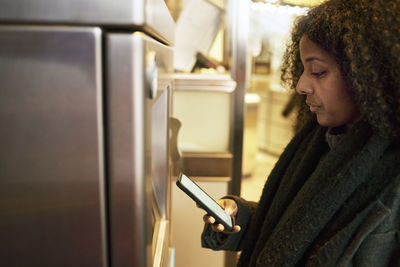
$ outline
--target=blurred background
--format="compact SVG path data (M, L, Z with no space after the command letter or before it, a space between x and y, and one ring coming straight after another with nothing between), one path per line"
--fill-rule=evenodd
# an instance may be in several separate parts
M234 91L225 94L218 91L219 86L209 87L204 97L190 96L188 91L176 84L173 106L174 116L182 120L182 128L179 135L179 143L183 158L183 170L197 180L211 195L217 199L227 194L236 194L253 201L258 201L267 178L281 152L293 136L296 116L296 108L291 101L292 93L280 85L280 70L281 60L290 34L291 26L296 17L305 14L309 8L323 1L266 0L262 1L231 1L217 0L203 1L203 5L208 5L212 10L197 13L201 6L192 7L196 1L182 1L167 1L177 22L176 41L175 70L180 73L190 72L193 76L213 77L217 80L224 75L228 75L236 84ZM176 266L186 266L187 262L191 262L190 266L200 266L209 261L214 266L235 266L237 253L216 252L200 248L199 238L202 228L202 222L198 220L204 213L191 209L191 199L184 205L185 198L181 193L173 191L173 207L185 206L190 208L173 211L173 235L177 249L180 243L183 253L176 252ZM180 40L181 28L193 23L200 14L204 14L204 20L195 26L197 39L185 33ZM179 53L181 44L184 51L192 50L192 60L196 54L196 61L187 68L180 62L189 62ZM199 44L203 42L208 42L199 51ZM190 229L189 225L195 225L198 230ZM193 39L194 47L186 43ZM185 214L190 214L187 219L182 220ZM198 103L188 102L188 97Z

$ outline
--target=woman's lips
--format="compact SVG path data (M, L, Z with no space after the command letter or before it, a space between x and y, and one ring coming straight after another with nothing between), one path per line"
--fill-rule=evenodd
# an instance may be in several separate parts
M313 112L315 112L321 108L321 106L311 102L306 102L306 104L310 107L310 111Z

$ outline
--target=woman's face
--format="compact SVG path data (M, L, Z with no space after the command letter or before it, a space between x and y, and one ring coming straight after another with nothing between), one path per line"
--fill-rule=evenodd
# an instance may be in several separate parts
M346 84L341 74L340 68L332 55L331 55L305 36L300 39L300 56L304 69L296 87L296 91L300 94L306 95L306 104L310 107L310 111L316 114L318 123L323 126L336 126L345 125L349 126L355 122L359 116L360 112L349 92Z

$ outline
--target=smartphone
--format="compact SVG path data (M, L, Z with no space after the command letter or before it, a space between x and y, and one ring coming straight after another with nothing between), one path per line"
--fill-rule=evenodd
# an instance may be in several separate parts
M196 202L200 207L204 209L207 213L215 218L217 222L223 225L227 231L233 231L233 221L231 216L225 212L225 210L212 198L205 192L192 180L181 172L176 183L178 187Z

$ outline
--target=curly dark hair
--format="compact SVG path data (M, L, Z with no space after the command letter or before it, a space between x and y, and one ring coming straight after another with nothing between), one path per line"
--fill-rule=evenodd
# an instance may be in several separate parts
M400 130L400 110L399 106L400 98L400 0L329 0L311 9L306 15L298 18L292 31L292 35L283 58L281 78L282 83L294 90L303 71L303 67L300 58L299 45L300 39L304 35L334 56L341 69L344 79L347 83L354 98L364 118L373 128L386 135L399 136ZM302 100L299 116L299 120L304 120L311 115Z

